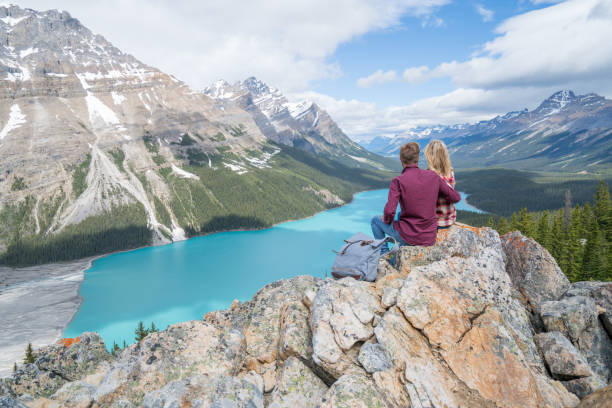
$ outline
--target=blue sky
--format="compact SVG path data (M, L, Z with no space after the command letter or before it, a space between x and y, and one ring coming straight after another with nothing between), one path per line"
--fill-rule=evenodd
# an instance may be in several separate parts
M254 76L279 89L291 100L312 99L328 111L346 133L357 140L408 132L419 126L473 122L527 107L533 109L544 99L560 89L571 89L578 93L594 92L612 98L612 0L290 0L227 0L221 1L177 0L16 0L19 5L39 9L57 8L66 10L94 32L102 35L122 50L149 64L174 75L196 89L201 89L218 79L233 82Z
M413 102L419 99L452 91L454 87L449 78L436 79L423 84L389 83L374 87L364 88L357 86L358 79L369 75L379 69L402 71L409 66L435 66L448 60L466 60L486 42L494 38L493 30L499 22L517 14L546 6L546 4L535 5L531 2L509 1L459 1L441 7L427 20L420 17L404 15L398 25L368 33L340 45L330 60L338 64L342 72L337 78L320 80L313 83L313 90L338 98L353 98L375 102L382 107ZM487 21L477 12L478 6L493 12L493 17ZM440 19L436 25L435 19Z

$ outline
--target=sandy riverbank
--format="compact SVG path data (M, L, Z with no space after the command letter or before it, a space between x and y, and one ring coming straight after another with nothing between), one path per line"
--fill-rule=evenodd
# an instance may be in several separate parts
M84 278L84 271L90 267L93 257L68 263L49 264L23 268L14 268L0 267L0 378L9 375L15 362L21 363L27 344L32 342L34 349L56 342L77 311L81 303L78 293L80 285Z

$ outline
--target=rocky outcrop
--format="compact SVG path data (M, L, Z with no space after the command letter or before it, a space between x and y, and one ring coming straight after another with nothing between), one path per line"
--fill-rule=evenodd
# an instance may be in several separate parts
M33 407L130 407L134 406L157 407L192 406L215 407L522 407L575 407L581 399L609 382L605 343L597 333L604 328L598 316L607 312L600 290L605 284L575 284L554 296L528 288L536 278L515 278L539 275L542 282L558 281L546 275L557 271L546 263L524 264L531 271L518 271L520 263L506 261L519 255L509 241L522 242L530 254L548 255L534 242L514 234L500 238L493 230L456 226L440 234L435 247L401 247L396 268L383 257L376 282L361 282L346 278L339 281L302 276L265 285L248 303L234 302L228 310L207 313L202 320L180 323L128 347L112 359L93 360L86 370L71 372L72 377L47 388L26 387L45 377L35 375L16 386L15 377L4 383L5 399ZM47 355L50 350L40 350L39 355ZM529 303L523 293L531 293Z

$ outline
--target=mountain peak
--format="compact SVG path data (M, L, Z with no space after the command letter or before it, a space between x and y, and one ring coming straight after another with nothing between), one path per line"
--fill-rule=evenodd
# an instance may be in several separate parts
M271 90L269 86L260 80L253 76L251 76L243 81L241 85L244 87L255 96L263 94L267 94L271 92Z
M541 114L550 115L554 114L565 108L569 104L578 99L572 90L562 90L555 93L541 103L539 107L533 111Z

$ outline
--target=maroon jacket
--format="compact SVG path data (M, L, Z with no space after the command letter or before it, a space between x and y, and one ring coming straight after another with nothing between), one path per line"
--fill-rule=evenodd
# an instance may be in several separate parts
M437 231L436 204L439 196L453 203L459 202L461 198L458 192L451 188L433 171L419 169L417 164L405 166L401 175L394 178L391 183L387 203L384 209L384 222L388 224L392 222L396 212L398 201L401 209L399 220L394 222L394 227L406 243L411 245L430 246L435 243Z

